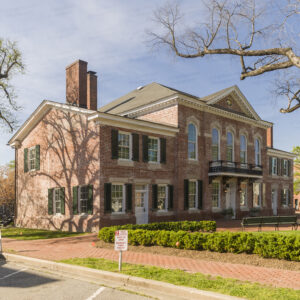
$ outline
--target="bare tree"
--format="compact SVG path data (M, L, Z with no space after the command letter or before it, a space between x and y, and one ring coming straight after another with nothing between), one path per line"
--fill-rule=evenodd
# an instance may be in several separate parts
M295 68L299 77L300 57L295 51L298 36L291 31L291 25L299 15L300 0L287 0L285 6L279 7L277 2L270 1L241 0L234 1L220 0L211 0L203 3L205 10L205 21L190 27L184 25L184 20L177 3L169 3L154 12L154 20L159 26L156 32L152 31L148 33L151 38L151 44L158 47L165 46L178 56L184 58L200 58L210 55L227 55L239 57L241 68L240 80L243 80L248 77L258 76L268 72ZM295 79L291 82L277 81L278 95L288 95L289 102L287 107L280 111L285 113L293 111L300 107L300 90L299 79Z
M16 103L15 100L16 95L15 95L13 87L11 84L11 80L14 74L19 73L24 71L24 65L22 61L22 57L20 52L17 47L16 43L8 40L4 40L0 38L0 125L7 127L12 131L16 126L16 120L13 111L15 111L19 108Z

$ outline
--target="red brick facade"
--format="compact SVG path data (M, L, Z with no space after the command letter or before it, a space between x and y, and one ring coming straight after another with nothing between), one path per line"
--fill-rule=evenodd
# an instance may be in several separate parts
M286 158L291 171L293 167L292 155L281 151L267 148L270 144L270 125L261 122L249 117L249 112L244 109L245 104L238 104L235 96L231 98L230 109L226 108L228 97L222 99L211 108L204 104L198 108L179 99L169 105L140 114L134 119L96 112L94 108L97 97L93 88L97 84L93 81L92 90L88 87L78 104L80 107L86 101L88 109L78 108L74 106L57 104L53 102L43 104L14 136L9 143L16 148L17 184L17 225L27 227L45 228L75 231L95 231L100 227L118 224L136 223L136 197L141 197L135 188L142 185L147 191L143 200L148 206L143 208L147 214L148 222L175 220L197 220L223 217L225 208L233 208L235 219L251 214L269 215L293 213L292 203L286 197L286 204L281 206L281 190L286 189L293 196L293 181L292 170L286 177L282 172L272 175L270 171L270 157L278 157L278 162ZM105 184L130 186L130 208L117 213L105 210L107 198L117 199L116 195L107 194ZM74 187L78 187L81 194L81 186L92 185L92 213L74 213ZM112 157L113 131L128 134L131 142L129 159L120 159ZM164 139L166 161L154 163L144 160L144 135L158 141L158 153L162 154L164 148L162 143ZM64 213L54 213L49 210L49 189L64 187ZM214 169L212 161L212 131L215 127L219 133L219 160L224 161L230 168ZM28 163L24 164L25 152L39 144L39 167L26 172L23 165L30 164L30 155L25 159ZM193 124L196 129L196 159L189 159L188 147L188 124ZM153 189L161 184L166 187L166 195L170 208L158 209L153 201L161 201L161 196L153 195ZM246 163L240 168L240 135L246 136ZM232 163L227 162L227 132L233 135L233 155ZM255 183L259 183L260 192L258 209L253 210L253 192ZM199 182L194 196L189 191L187 196L184 182ZM192 209L186 207L185 197L197 197L198 206ZM257 139L260 144L260 167L256 167L255 154L255 144ZM218 207L212 207L212 199L216 192L214 182L219 182ZM85 81L89 85L95 78L80 76L79 81ZM273 207L272 192L277 194L277 211ZM127 205L128 192L123 190L123 199L122 206ZM245 205L240 206L242 192L245 197ZM138 151L138 156L133 161L132 151ZM25 135L27 123L33 125ZM133 150L133 135L136 142ZM243 182L244 190L240 189Z

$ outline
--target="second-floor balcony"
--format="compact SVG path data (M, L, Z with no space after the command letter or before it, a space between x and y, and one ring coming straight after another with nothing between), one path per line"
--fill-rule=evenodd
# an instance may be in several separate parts
M227 161L220 160L216 161L210 161L209 164L209 176L224 176L228 175L233 176L239 177L237 176L246 177L261 177L262 175L262 166L260 165L251 164L238 162L233 162Z

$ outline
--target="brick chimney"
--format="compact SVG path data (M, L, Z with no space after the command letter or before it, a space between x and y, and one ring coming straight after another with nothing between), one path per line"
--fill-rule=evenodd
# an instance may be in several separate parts
M273 148L273 126L268 128L267 129L267 147Z
M97 110L97 78L96 73L91 71L87 72L87 67L88 63L82 60L78 60L66 67L66 99L67 103L88 109Z

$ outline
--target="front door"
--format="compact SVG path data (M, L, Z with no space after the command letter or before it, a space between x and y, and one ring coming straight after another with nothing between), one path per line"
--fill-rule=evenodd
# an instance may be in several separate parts
M235 219L236 217L236 184L235 182L231 182L229 185L229 188L227 189L226 198L226 207L227 209L231 208L233 213L232 218Z
M147 224L148 222L148 186L146 185L136 185L135 190L135 209L136 223L139 224Z
M276 216L277 214L277 191L276 189L272 189L272 205L273 215Z

